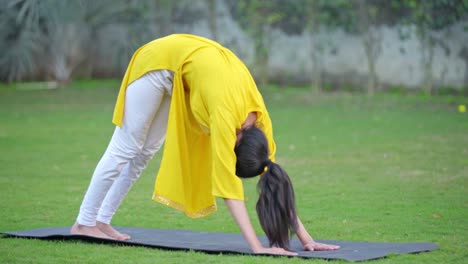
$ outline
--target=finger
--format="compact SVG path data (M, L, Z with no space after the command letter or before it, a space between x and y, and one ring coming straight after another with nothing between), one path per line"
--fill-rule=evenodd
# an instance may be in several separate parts
M331 245L322 244L318 246L319 247L315 249L320 250L325 250L323 251L330 250L334 250L339 249L339 246Z
M282 255L295 256L299 254L295 252L288 251L282 248L276 248L276 249L279 255L280 254Z
M335 250L340 248L340 246L334 245L327 245L327 247L331 250Z
M297 256L298 254L299 253L289 251L285 251L285 255L293 256Z
M314 247L309 245L306 245L304 248L304 250L309 251L314 251Z

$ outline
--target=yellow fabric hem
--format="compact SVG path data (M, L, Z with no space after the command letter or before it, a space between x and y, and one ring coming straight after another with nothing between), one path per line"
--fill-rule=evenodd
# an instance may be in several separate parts
M156 193L153 193L153 195L152 199L155 201L183 212L186 215L191 218L199 218L207 216L217 211L217 207L216 204L213 205L201 210L197 212L191 213L187 212L185 208L182 204L175 202L160 195Z

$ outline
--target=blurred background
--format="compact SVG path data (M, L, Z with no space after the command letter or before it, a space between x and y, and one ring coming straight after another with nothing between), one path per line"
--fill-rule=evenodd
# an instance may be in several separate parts
M369 94L388 89L420 90L428 94L437 93L468 94L468 0L241 0L69 0L0 0L0 81L6 83L22 81L44 81L51 87L60 87L78 79L121 78L132 54L138 47L156 38L173 33L188 33L200 35L218 41L235 52L250 68L260 87L267 83L283 85L301 85L315 91L340 90L361 90Z
M301 219L314 237L340 240L388 242L435 242L441 249L431 253L391 256L375 263L467 263L468 205L468 0L28 0L0 0L0 231L71 225L75 218L92 174L115 129L111 119L121 80L134 50L151 40L174 33L191 33L214 39L235 52L253 73L273 121L278 163L285 168L294 184ZM142 248L96 245L67 241L52 243L36 240L7 239L0 236L0 263L112 263L130 259L135 263L193 263L285 263L283 258L213 255L181 251L158 251ZM151 228L182 229L229 233L239 233L227 208L219 201L219 213L197 221L184 217L177 211L152 201L154 182L163 154L159 151L123 203L113 221L114 225ZM263 234L255 212L257 180L244 181L246 204L257 234Z

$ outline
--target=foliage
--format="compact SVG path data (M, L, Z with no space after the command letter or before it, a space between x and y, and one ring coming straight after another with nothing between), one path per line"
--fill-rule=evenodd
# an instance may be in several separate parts
M313 1L316 11L313 12L315 15L313 22L328 27L339 27L344 29L349 32L353 32L358 33L361 37L368 64L369 79L367 87L368 94L372 95L379 85L375 65L381 49L381 36L377 35L376 27L383 24L394 25L416 25L417 30L416 34L420 40L421 44L422 60L422 68L425 74L424 82L423 86L427 94L431 93L433 85L432 62L434 54L433 47L436 41L430 34L430 30L437 30L451 25L468 18L468 0L436 0L432 1L416 0L396 0L390 1L368 0L355 0L353 1Z
M434 53L434 45L438 42L435 37L431 35L431 30L439 30L460 21L460 20L468 18L468 0L435 0L431 1L415 0L405 0L394 7L408 10L405 16L402 16L402 24L410 24L416 26L416 35L420 41L421 46L422 58L421 62L424 73L424 81L423 88L426 94L430 95L433 91L433 77L432 68Z
M260 0L252 1L236 1L230 0L230 5L232 13L242 26L246 28L251 25L252 19L269 21L271 26L289 34L301 34L311 22L308 13L311 7L314 9L317 17L315 21L328 28L341 28L349 32L356 32L358 29L357 19L359 18L353 7L359 2L365 5L368 13L375 19L371 23L376 26L385 25L392 26L400 24L418 24L423 23L428 28L432 30L438 30L464 20L468 18L468 0L433 0L429 1L421 0L391 0L387 1L375 0L336 0L332 1L324 0L296 0L292 1L282 0L264 1ZM258 16L254 15L262 14Z
M222 2L213 0L197 1L183 0L179 1L163 0L75 0L71 1L55 0L2 0L0 7L0 81L9 82L17 80L39 79L53 80L65 83L78 76L92 77L98 75L108 77L108 73L99 72L99 61L105 58L115 76L116 71L120 74L125 68L129 58L137 46L154 38L174 32L176 25L182 24L186 30L199 19L207 19L211 32L215 39L220 33L216 23L216 7L225 3L233 17L252 39L255 53L255 61L252 69L263 86L268 80L268 66L270 58L270 47L274 37L271 32L276 29L291 35L301 34L307 32L312 35L322 30L342 29L347 32L360 35L367 53L370 80L368 88L378 86L374 65L378 57L381 37L375 34L374 28L383 25L414 25L417 29L415 33L420 39L424 57L422 65L426 72L428 91L432 83L431 68L434 47L439 41L429 34L433 30L439 30L468 19L468 0L387 0L332 0L226 0ZM316 68L321 68L320 59L327 48L331 49L328 42L310 43L313 50L312 59ZM319 77L320 70L313 75Z
M15 8L14 2L0 1L0 50L3 50L0 54L0 79L9 82L20 79L36 71L39 66L35 62L42 51L43 43L43 38L41 33L37 31L37 26L39 21L35 4L32 2L27 4L21 9Z
M433 0L429 1L419 0L404 0L400 1L394 1L393 7L397 10L403 11L400 18L403 23L420 25L431 30L439 30L441 29L468 18L468 0Z
M109 0L98 1L90 0L62 1L56 0L45 0L41 1L31 0L10 0L2 2L1 12L6 15L4 19L8 20L0 30L0 43L5 45L3 55L0 59L3 71L0 78L7 81L17 80L29 74L40 67L43 72L52 79L61 82L69 81L75 68L83 62L89 54L89 46L99 29L103 26L132 16L132 11L135 6L130 2L116 2Z
M148 0L144 1L82 0L67 1L55 0L8 0L1 1L0 12L0 47L4 51L0 56L0 80L9 82L35 76L38 70L53 80L66 83L71 79L76 67L89 64L88 58L103 52L112 52L112 57L124 56L125 66L128 61L129 54L144 41L153 39L156 32L144 35L152 30L150 22L160 24L162 29L166 29L175 21L193 22L194 13L197 9L191 8L188 1L181 1L174 4L170 1L164 0L159 1L156 7L152 6L153 2ZM128 26L129 30L126 35L120 37L111 44L101 48L97 42L103 37L99 34L103 28L115 26L113 25ZM148 7L158 10L157 14L170 14L169 20L160 16L153 16ZM139 40L135 45L135 39Z
M268 80L268 66L271 37L270 33L272 28L281 20L286 16L282 8L280 8L281 1L248 0L231 0L227 2L230 6L231 11L238 20L240 25L243 27L252 39L254 44L255 60L253 70L255 75L259 76L259 82L260 86L265 86Z

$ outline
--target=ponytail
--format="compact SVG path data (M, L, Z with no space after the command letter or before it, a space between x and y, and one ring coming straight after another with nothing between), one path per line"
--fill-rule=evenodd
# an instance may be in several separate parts
M291 236L296 233L298 227L294 191L288 174L276 163L269 161L267 163L267 170L261 178L257 186L259 197L256 207L257 212L260 223L264 231L270 242L270 246L277 246L289 250L289 241Z
M259 194L259 198L256 207L258 216L261 226L269 240L271 246L277 246L285 249L289 249L289 239L296 232L298 227L294 191L289 176L280 166L269 159L269 155L268 142L264 133L256 125L242 130L242 137L239 143L235 148L235 152L237 157L236 170L236 176L243 178L248 178L263 174L258 183L257 188ZM267 168L266 172L263 171Z

